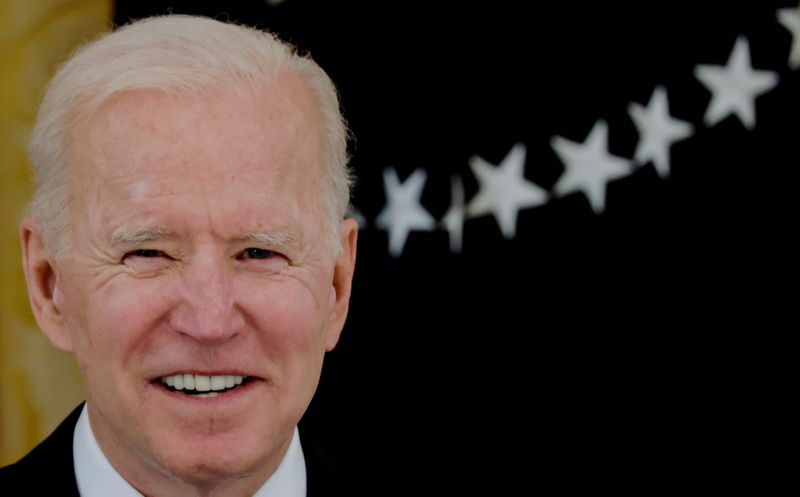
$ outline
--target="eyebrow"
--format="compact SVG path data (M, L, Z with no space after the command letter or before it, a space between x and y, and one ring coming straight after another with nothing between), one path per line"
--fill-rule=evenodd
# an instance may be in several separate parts
M174 236L174 233L164 229L156 227L146 227L142 229L134 231L130 231L125 228L118 229L111 235L111 242L112 246L129 245L139 244L150 241L162 239Z
M293 246L297 245L298 238L295 234L282 232L276 232L272 233L254 233L250 234L245 237L248 241L264 245L277 246Z
M174 232L157 227L146 227L135 231L130 231L125 228L118 229L111 236L111 242L112 246L136 245L141 243L173 237L176 236ZM293 247L298 246L298 238L294 233L280 232L274 232L270 233L251 233L237 238L262 245L280 247L286 246Z

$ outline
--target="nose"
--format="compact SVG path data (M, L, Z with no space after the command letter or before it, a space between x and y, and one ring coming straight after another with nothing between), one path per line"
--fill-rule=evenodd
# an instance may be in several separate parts
M212 256L195 257L183 268L181 282L178 292L179 302L170 315L170 325L174 330L195 340L210 344L222 343L236 336L241 330L245 322L237 307L234 292L234 275L231 268L224 261Z

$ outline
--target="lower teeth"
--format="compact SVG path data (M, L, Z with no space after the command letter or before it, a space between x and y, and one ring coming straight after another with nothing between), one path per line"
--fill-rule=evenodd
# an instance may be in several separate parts
M208 392L210 393L205 393L192 395L193 397L202 398L211 398L215 397L219 395L219 393L215 392Z

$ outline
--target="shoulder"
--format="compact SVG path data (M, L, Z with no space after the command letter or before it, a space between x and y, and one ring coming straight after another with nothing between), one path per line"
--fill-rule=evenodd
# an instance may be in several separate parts
M301 444L306 465L307 479L307 497L323 497L356 496L365 495L360 479L352 467L346 463L335 458L318 445L308 432L301 427L300 432Z
M20 463L22 462L18 462L4 467L0 467L0 487L5 491L9 491L13 494L23 495L25 492L27 487L26 482L30 481L31 477L27 472L25 466Z
M8 484L16 480L18 476L17 464L12 464L8 466L0 467L0 488L7 488Z
M16 463L6 467L0 468L0 487L3 491L16 490L20 491L19 495L38 495L45 491L57 491L59 495L65 496L78 495L74 472L72 450L72 443L74 428L82 409L82 405L76 408L55 430L55 431L29 453Z

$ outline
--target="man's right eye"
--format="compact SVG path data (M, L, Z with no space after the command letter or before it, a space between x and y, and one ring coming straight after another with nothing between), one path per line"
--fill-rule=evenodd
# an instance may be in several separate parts
M161 250L153 249L138 249L126 253L121 262L135 271L135 272L148 274L168 267L173 259L171 256Z
M133 256L147 258L165 257L166 255L165 253L159 250L153 249L140 249L128 253L126 256Z

